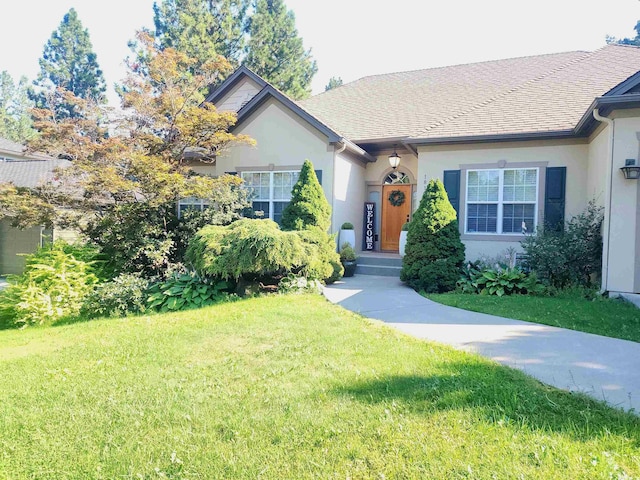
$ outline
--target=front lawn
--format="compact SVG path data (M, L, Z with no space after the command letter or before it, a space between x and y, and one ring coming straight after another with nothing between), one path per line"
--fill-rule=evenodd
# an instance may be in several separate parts
M602 299L590 300L573 296L545 297L514 295L502 297L454 293L425 295L432 300L447 305L472 311L581 331L616 338L640 342L640 309L619 299Z
M227 478L298 479L332 478L483 479L627 478L640 476L640 418L616 411L588 398L547 387L517 371L447 347L412 339L387 327L331 305L319 296L277 296L240 301L182 313L72 324L61 327L0 331L0 478L76 479Z

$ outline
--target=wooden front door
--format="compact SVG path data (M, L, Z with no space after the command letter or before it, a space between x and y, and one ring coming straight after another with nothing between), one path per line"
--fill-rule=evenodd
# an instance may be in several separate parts
M383 185L382 194L382 215L381 238L381 250L386 251L393 251L397 252L399 249L399 238L401 229L404 223L409 220L411 211L411 185L392 184L394 185ZM393 205L389 198L393 191L401 191L404 195L404 202L400 205Z

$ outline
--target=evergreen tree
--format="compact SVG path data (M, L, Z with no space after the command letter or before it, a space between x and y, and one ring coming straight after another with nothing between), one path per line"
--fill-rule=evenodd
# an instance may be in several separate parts
M249 38L247 45L247 55L243 63L283 92L295 99L301 99L310 95L310 87L312 79L317 71L316 61L312 60L310 51L305 51L302 42L295 27L295 17L292 11L287 10L282 0L255 0L254 7L254 12L250 19L248 28Z
M245 47L245 32L247 20L248 0L164 0L159 4L154 2L154 11L155 37L159 48L163 49L171 47L184 53L193 58L197 59L199 64L215 59L215 55L223 55L235 69L239 64Z
M284 210L282 216L281 225L284 230L303 230L315 227L320 228L323 232L327 232L331 223L331 208L327 199L314 171L312 162L309 160L305 160L301 170L297 181L292 190L292 197L290 202Z
M407 237L407 241L401 274L401 280L418 291L423 290L427 292L443 292L453 290L460 276L461 268L464 262L464 246L461 241L455 211L448 199L444 186L440 180L431 180L428 185L422 197L419 207L410 223Z
M640 46L640 21L638 21L633 29L636 31L636 36L633 38L628 38L618 39L612 36L607 36L606 39L607 44L618 43L616 44L627 45Z
M36 92L32 94L37 106L43 108L48 108L52 103L49 97L58 89L64 89L73 93L76 97L87 100L92 99L102 103L106 101L105 93L106 86L103 74L99 67L96 54L93 52L88 30L83 27L75 10L71 8L65 16L57 30L53 32L44 49L42 58L39 60L40 72L34 84L41 88ZM62 105L57 114L63 117L72 117L76 115L71 105Z
M0 73L0 137L6 138L15 142L23 144L35 136L36 132L32 126L32 121L29 111L33 106L33 102L29 99L28 92L28 81L26 77L21 77L17 84L14 81L10 74L6 70Z
M342 85L343 85L343 80L339 77L331 77L328 84L325 87L325 91L329 91L330 90L338 87Z

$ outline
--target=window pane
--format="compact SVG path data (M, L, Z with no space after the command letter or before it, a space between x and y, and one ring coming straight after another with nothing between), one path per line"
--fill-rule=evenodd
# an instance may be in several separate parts
M474 201L479 201L478 187L476 186L469 186L468 189L467 197L467 201L476 202Z
M534 231L535 205L531 204L505 204L503 208L503 233L521 233L524 229L528 232Z
M254 211L254 216L258 218L269 218L269 202L261 202L257 201L252 203L252 208Z
M467 210L467 231L472 233L477 232L482 232L493 233L497 232L497 204L469 204Z
M290 202L274 202L273 205L273 220L279 224L281 223L283 210L284 210L289 203Z

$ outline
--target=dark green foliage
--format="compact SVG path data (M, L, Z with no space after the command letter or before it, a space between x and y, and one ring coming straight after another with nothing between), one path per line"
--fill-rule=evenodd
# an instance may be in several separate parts
M33 123L28 110L33 107L33 102L29 99L28 92L28 81L26 77L21 77L16 84L6 70L0 73L0 136L18 143L23 144L35 136L36 132L33 128Z
M354 228L353 224L350 222L344 222L341 226L341 230L353 230Z
M551 230L541 229L521 242L527 256L527 263L530 269L536 272L541 280L553 287L562 289L571 286L578 286L591 287L597 284L601 273L602 251L602 242L601 227L603 219L603 209L591 201L584 212L573 217L566 225L564 231L559 232Z
M330 90L338 87L342 85L343 85L343 80L339 77L331 77L331 78L328 83L325 87L325 91L329 91Z
M401 231L407 231L409 230L410 222L405 222L401 228Z
M105 95L106 87L103 74L99 67L96 54L93 52L88 30L83 27L75 11L72 7L65 16L57 30L53 32L44 49L42 58L39 60L40 72L35 83L42 91L35 92L33 96L37 106L47 109L50 103L47 99L47 93L51 94L56 88L60 87L74 93L76 97L84 99L91 99L102 102L106 101ZM75 117L78 113L71 104L63 104L56 110L58 115L64 117Z
M356 254L352 246L347 242L346 242L342 244L339 255L340 255L340 259L342 262L349 261L355 261L356 259Z
M148 307L162 312L184 310L192 308L198 308L228 300L232 298L229 293L229 283L222 281L211 281L204 279L193 273L178 273L165 280L152 285L148 291Z
M308 278L320 280L328 284L332 283L341 278L344 272L339 255L336 251L335 246L335 235L330 235L318 228L311 228L297 232L306 244L312 247L309 256L306 260L305 267L303 271Z
M633 29L636 31L636 36L633 38L628 38L618 39L614 37L609 36L605 37L608 44L616 43L618 44L625 45L640 46L640 21L638 21Z
M55 242L42 248L32 254L26 256L26 264L23 274L9 277L9 286L0 292L0 323L4 325L28 326L55 322L61 319L78 315L85 298L92 290L98 281L90 261L81 260L89 250L82 248L78 249L63 242Z
M284 93L295 99L301 99L309 96L311 92L311 81L317 70L316 62L312 59L310 50L306 51L295 27L295 17L292 11L288 10L282 0L254 0L254 12L249 21L248 29L249 39L247 43L247 55L244 60L244 64Z
M298 179L292 190L292 197L290 202L283 211L281 223L283 230L301 230L316 227L320 228L324 232L328 231L331 223L331 208L318 181L311 161L305 160Z
M417 290L423 290L427 292L445 292L455 289L464 260L464 246L461 241L456 218L456 213L449 201L441 180L431 180L424 192L419 207L415 213L409 227L405 252L401 274L401 280Z
M164 0L158 3L154 3L154 12L155 38L161 49L171 47L183 52L189 56L198 59L200 65L212 59L217 55L223 55L235 68L239 65L245 46L245 33L249 0L213 0L209 1L195 0Z
M131 274L121 274L112 280L100 284L87 296L82 307L81 313L85 318L108 317L122 317L131 314L144 313L147 309L147 296L146 292L149 286L149 281L137 275Z
M473 264L469 264L463 270L463 277L458 282L458 287L465 293L474 293L484 295L495 295L499 296L515 294L538 294L543 293L544 287L537 281L537 277L533 274L528 275L517 267L495 268L486 268L482 269L478 268Z

